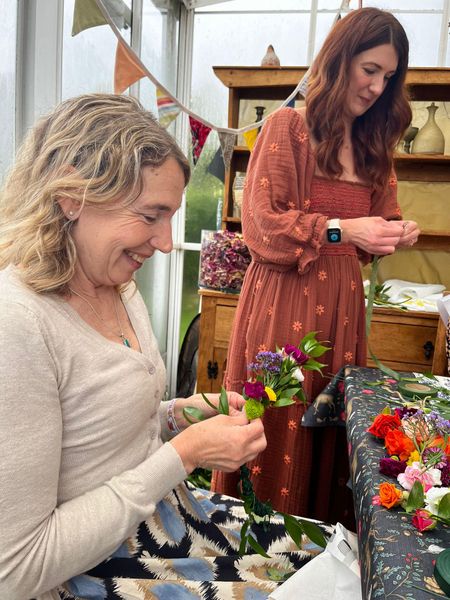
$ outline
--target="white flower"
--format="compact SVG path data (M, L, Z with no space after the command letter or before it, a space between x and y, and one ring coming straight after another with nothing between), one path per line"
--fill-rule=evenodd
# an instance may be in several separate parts
M298 367L293 371L292 376L293 378L300 382L303 382L304 380L304 376L302 371L300 367Z
M440 501L446 494L450 492L450 487L432 487L426 492L425 497L426 504L425 505L425 509L429 511L433 514L438 514L438 508Z

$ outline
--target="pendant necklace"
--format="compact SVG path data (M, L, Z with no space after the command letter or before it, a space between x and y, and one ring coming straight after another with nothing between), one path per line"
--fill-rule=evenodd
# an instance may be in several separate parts
M114 296L114 305L118 327L120 332L118 333L114 331L107 327L105 321L101 316L95 309L89 300L82 295L76 291L69 287L70 292L78 297L88 304L90 308L99 321L102 322L108 331L121 339L124 346L131 348L131 345L128 339L123 332L122 327L117 308L116 296Z

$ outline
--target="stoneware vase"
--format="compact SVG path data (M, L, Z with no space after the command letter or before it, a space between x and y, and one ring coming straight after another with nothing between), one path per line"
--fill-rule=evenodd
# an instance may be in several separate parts
M412 153L416 154L420 153L427 154L443 154L445 146L445 139L441 130L435 120L435 114L438 109L434 102L427 108L429 114L428 119L424 126L419 131L414 139Z

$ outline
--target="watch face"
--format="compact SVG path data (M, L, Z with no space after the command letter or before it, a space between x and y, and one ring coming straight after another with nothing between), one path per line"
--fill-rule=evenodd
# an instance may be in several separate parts
M328 242L333 243L339 243L341 240L341 230L338 228L329 228L327 231L327 238Z

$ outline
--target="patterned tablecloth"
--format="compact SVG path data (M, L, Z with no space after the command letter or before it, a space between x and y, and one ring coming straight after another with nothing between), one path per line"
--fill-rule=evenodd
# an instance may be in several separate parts
M383 444L366 431L373 419L386 405L388 399L398 398L396 392L397 382L385 376L377 369L348 367L339 373L308 411L305 420L311 426L342 425L346 413L350 465L358 533L363 599L367 600L388 598L394 600L412 599L417 600L430 600L446 597L438 586L433 576L434 563L440 551L450 547L450 528L440 524L432 531L421 533L412 526L410 517L400 508L390 510L372 504L372 497L378 493L379 484L385 481L396 481L379 473L379 460L386 455ZM326 403L325 398L334 394L334 404ZM379 385L369 385L376 381Z

